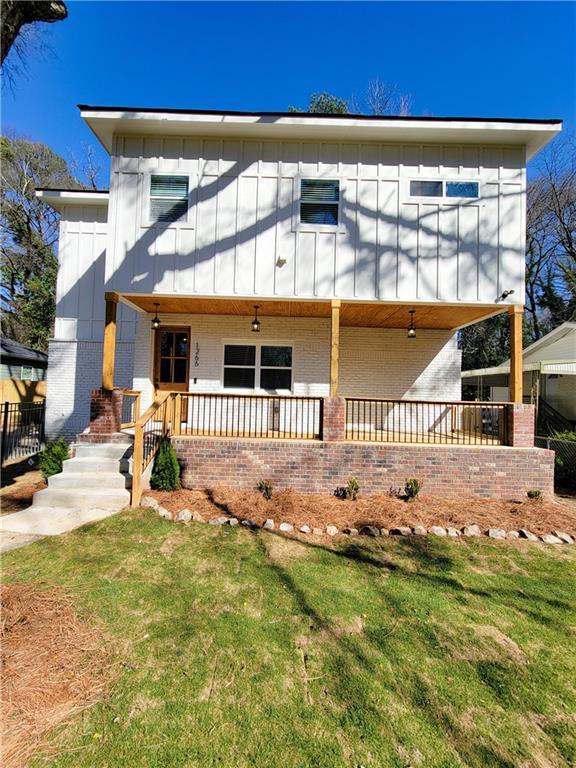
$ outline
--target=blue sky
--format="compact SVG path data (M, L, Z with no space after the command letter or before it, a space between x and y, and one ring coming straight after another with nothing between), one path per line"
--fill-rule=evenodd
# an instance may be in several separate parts
M30 61L28 77L17 79L13 93L3 90L3 128L45 142L66 158L80 151L81 142L97 143L78 115L77 103L137 106L283 111L291 104L306 106L310 92L326 90L346 98L355 94L360 98L367 82L376 77L399 84L400 90L413 96L413 114L563 118L571 131L575 127L576 4L569 2L317 2L71 2L68 21L44 27L54 55Z

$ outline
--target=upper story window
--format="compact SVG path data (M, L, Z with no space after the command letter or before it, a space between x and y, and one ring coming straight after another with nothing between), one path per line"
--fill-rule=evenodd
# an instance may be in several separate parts
M479 197L479 182L457 181L448 181L410 180L410 196L419 197L440 197L463 198L475 198Z
M441 197L443 192L443 181L426 181L414 180L410 182L410 196Z
M478 182L446 182L446 197L454 197L477 198L479 195L479 186Z
M312 179L301 179L300 222L305 224L338 226L339 221L340 188L338 180Z
M174 222L186 216L188 204L189 180L188 176L172 175L151 175L150 186L150 220L154 222Z

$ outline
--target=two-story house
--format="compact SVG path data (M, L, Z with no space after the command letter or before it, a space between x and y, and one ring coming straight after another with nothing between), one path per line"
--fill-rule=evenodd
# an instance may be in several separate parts
M337 474L356 473L366 488L389 487L406 474L427 476L430 490L503 493L479 463L478 452L507 467L530 430L514 424L513 412L522 420L521 325L524 294L524 252L526 164L562 127L558 120L405 117L229 112L80 106L81 115L112 158L109 192L40 190L39 196L61 213L56 326L48 357L47 434L91 439L123 429L133 436L136 485L163 434L170 435L184 462L187 481L249 485L262 476L312 489L331 486ZM511 401L518 405L460 403L459 328L508 311L511 325ZM531 448L532 464L525 481L534 485L551 460ZM318 461L307 480L302 469ZM378 460L379 470L365 469ZM505 476L513 484L514 469Z

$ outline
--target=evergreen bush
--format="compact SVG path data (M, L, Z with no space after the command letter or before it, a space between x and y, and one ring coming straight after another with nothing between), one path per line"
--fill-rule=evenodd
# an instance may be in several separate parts
M180 468L175 451L169 440L163 440L156 455L150 480L151 489L169 491L177 490L181 487L180 480Z
M39 467L45 481L47 481L49 477L62 472L63 466L63 461L69 457L69 448L65 440L61 437L54 441L47 443L45 449L39 455Z

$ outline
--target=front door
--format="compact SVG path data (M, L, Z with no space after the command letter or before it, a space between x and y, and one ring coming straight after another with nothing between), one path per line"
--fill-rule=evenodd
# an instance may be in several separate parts
M190 339L190 329L186 327L162 327L156 331L154 382L156 391L188 391L189 387Z

